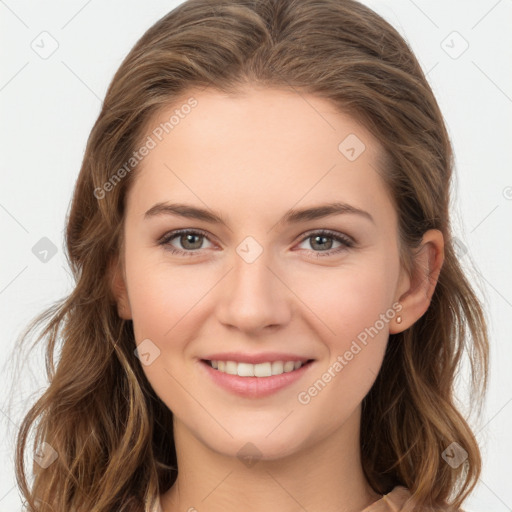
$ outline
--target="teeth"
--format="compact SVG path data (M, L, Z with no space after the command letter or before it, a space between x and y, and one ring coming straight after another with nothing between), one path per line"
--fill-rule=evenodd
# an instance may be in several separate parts
M236 369L236 374L243 377L254 376L255 374L255 369L253 364L245 363L238 363L238 365L235 364L237 363L232 363L235 365Z
M304 364L299 361L284 361L266 362L257 364L245 363L244 362L238 363L234 361L216 361L214 360L209 362L211 366L219 371L233 375L237 375L243 377L250 377L254 376L259 377L267 377L293 371L298 369Z
M231 361L226 361L225 368L225 372L232 375L236 375L237 373L237 365L235 362Z
M284 363L284 372L289 372L294 370L294 364L296 364L292 361L288 361Z

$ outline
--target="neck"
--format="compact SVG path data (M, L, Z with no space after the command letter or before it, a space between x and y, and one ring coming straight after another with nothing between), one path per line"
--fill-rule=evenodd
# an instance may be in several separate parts
M286 457L272 460L256 457L244 461L238 458L224 455L212 450L198 439L193 434L184 424L176 419L174 432L179 472L176 482L161 498L162 512L186 511L219 512L229 510L243 510L249 512L276 510L283 512L294 512L301 510L331 512L359 512L382 497L374 492L365 479L361 464L359 442L360 408L358 408L339 429L325 436L320 443L305 447Z

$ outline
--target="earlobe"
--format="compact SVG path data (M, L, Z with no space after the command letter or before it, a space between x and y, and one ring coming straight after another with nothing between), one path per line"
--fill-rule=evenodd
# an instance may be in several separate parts
M399 314L395 318L390 326L390 333L393 334L401 332L405 330L415 323L427 310L429 306L437 284L440 273L444 260L444 239L441 231L434 229L426 231L419 246L415 253L413 265L413 274L409 281L409 287L398 299L402 307Z
M110 289L116 303L119 317L126 320L132 319L131 308L129 303L127 289L123 269L118 257L114 257L110 262L109 269L109 277Z

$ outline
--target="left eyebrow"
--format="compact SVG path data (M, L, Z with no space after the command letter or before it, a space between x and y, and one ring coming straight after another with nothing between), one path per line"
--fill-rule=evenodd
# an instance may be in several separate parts
M348 214L352 214L359 215L369 220L375 224L375 222L371 214L366 211L343 202L335 202L299 210L289 210L279 222L278 224L287 223L295 223L313 220L333 215Z
M369 220L375 224L374 220L370 213L346 203L339 202L335 202L303 209L289 210L277 224L281 225L286 223L291 224L319 219L329 216L344 214L353 214L358 215ZM176 203L157 203L148 210L143 217L146 219L163 214L179 216L227 226L226 220L217 212L184 204Z

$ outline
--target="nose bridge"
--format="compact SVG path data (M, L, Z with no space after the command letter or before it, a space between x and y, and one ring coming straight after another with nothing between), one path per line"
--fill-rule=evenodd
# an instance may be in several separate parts
M227 277L218 306L218 318L222 323L231 325L243 330L256 330L285 323L289 320L290 312L289 298L285 287L275 274L272 263L271 252L263 249L263 247L252 239L241 243L237 248L233 258L233 268Z

